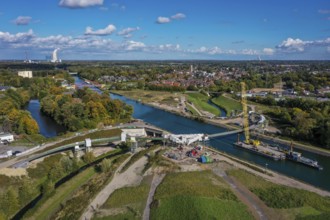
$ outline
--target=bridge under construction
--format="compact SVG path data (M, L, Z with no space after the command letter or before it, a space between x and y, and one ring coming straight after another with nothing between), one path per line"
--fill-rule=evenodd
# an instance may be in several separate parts
M196 142L200 142L207 141L211 138L215 138L240 133L244 131L241 129L208 135L209 134L169 134L168 132L158 129L153 126L143 126L139 127L127 127L123 129L121 136L116 136L107 138L93 139L85 139L85 141L76 142L74 143L65 145L36 154L25 159L15 164L14 167L25 167L28 163L40 158L42 158L54 154L67 151L73 151L75 152L83 150L87 152L93 147L100 146L97 144L108 143L117 144L121 142L125 142L128 140L132 142L147 141L162 141L171 142L176 144L189 145ZM139 132L136 130L144 130Z

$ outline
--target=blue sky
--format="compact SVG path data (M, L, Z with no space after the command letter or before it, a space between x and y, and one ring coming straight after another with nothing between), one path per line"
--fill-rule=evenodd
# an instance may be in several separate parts
M217 0L85 0L0 0L0 59L25 59L26 52L29 59L43 59L51 54L54 49L59 48L59 57L64 60L74 59L121 60L178 59L252 60L259 59L301 60L310 59L330 60L330 0L324 0Z

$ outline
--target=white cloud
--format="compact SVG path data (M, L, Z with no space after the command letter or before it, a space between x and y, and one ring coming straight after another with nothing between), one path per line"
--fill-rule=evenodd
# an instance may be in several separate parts
M127 38L132 37L132 32L134 32L140 30L140 29L139 27L133 28L130 27L123 29L117 33L119 34L117 35L123 36Z
M160 49L162 51L178 51L180 50L180 46L179 44L173 45L175 44L163 44L165 45L161 44L163 45L159 45L158 49Z
M12 21L17 25L28 25L30 22L32 18L29 16L19 16L14 20Z
M92 58L98 56L98 58L114 56L114 58L119 54L123 54L121 58L125 58L124 54L127 54L127 59L131 59L130 55L133 54L140 56L138 53L144 54L142 58L155 58L152 54L162 54L166 56L175 58L181 56L200 58L223 56L228 56L234 59L250 56L263 55L275 55L281 55L281 52L296 52L301 53L301 50L307 54L311 51L324 58L325 54L330 54L330 37L325 39L320 40L306 41L299 39L288 38L275 48L268 47L258 50L251 48L239 50L227 49L223 49L217 46L212 47L202 46L195 49L187 49L183 48L178 44L164 44L146 45L143 40L139 41L128 40L122 42L113 40L106 37L100 37L97 35L104 34L104 31L96 30L97 31L89 30L94 33L97 32L98 34L89 36L75 36L53 35L45 37L36 36L32 30L28 30L30 31L18 33L0 32L0 45L3 50L12 51L18 54L27 49L35 51L35 54L50 54L54 48L61 48L63 52L61 53L67 57L82 59ZM121 30L122 34L129 34L131 30L136 28L126 28ZM2 53L0 56L4 59L10 55ZM313 54L311 57L315 57Z
M260 54L260 51L252 49L247 49L239 50L239 51L231 49L225 50L222 49L217 46L208 48L208 47L203 46L199 48L194 50L186 50L186 52L191 53L199 53L211 55L218 55L222 54L227 55L256 55Z
M287 38L289 39L285 40L279 45L276 48L282 51L287 52L304 52L306 47L324 47L330 45L330 38L327 38L323 40L305 41L304 41L300 39Z
M170 17L173 19L177 19L177 20L186 18L186 15L182 13L178 13Z
M212 47L214 48L209 49L208 54L212 55L224 53L223 52L219 47Z
M159 24L169 23L171 21L170 18L166 17L160 17L162 16L158 17L156 22Z
M91 27L86 27L85 34L86 35L95 35L104 36L112 34L116 29L117 28L113 25L111 24L106 27L106 28L93 31L93 28Z
M241 52L241 54L246 55L257 55L258 53L258 51L257 50L249 49L243 49Z
M11 34L8 32L1 32L0 30L0 42L9 43L15 43L26 42L30 40L30 39L34 37L34 34L32 30L31 29L27 32L24 32L15 34Z
M217 46L210 48L208 48L204 46L201 47L196 50L191 50L188 52L195 53L203 53L211 55L213 55L225 53L225 52L218 47Z
M270 48L264 48L263 51L264 54L267 55L273 55L275 51L274 49Z
M131 51L140 50L146 47L146 45L142 42L130 41L126 41L126 42L122 44L124 50Z
M182 13L178 13L174 15L173 15L169 18L170 17L165 17L159 16L156 21L156 23L161 24L163 24L171 22L173 20L178 20L186 18L186 15Z
M298 39L289 38L288 39L283 41L280 45L277 46L278 49L289 51L296 51L303 52L305 48L305 46L307 42L300 40L302 39L296 38Z
M63 7L74 8L83 8L95 6L99 5L103 5L103 0L62 0L59 2L59 6Z

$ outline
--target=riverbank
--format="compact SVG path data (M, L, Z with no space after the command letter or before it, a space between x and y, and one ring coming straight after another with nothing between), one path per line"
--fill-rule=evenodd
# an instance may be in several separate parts
M125 96L127 98L140 103L162 110L181 116L187 118L195 120L199 120L203 122L230 130L236 130L240 128L240 127L230 124L226 124L227 120L216 119L202 118L198 118L191 116L191 115L180 108L173 107L165 104L161 104L156 102L147 102L143 100L137 100L132 97L128 96L126 96L127 94L122 93L119 91L110 91L110 93L121 96ZM321 148L307 144L300 143L296 142L292 142L295 148L307 151L313 153L325 156L330 157L330 151L326 149ZM260 134L258 133L257 135L267 140L269 140L289 146L290 146L291 142L292 141L285 140L278 137L276 137L269 135ZM231 120L231 123L238 123L240 119L241 118L238 118Z
M118 94L118 91L110 91L110 93L115 95L122 96L123 96L129 99L140 103L146 105L150 106L154 108L158 109L171 113L187 118L203 122L223 128L232 130L239 129L239 127L223 123L219 123L219 122L213 119L204 118L200 117L196 117L192 116L188 113L185 112L180 109L170 106L154 102L146 102L142 100L137 100L133 98L120 93L120 91Z
M298 180L276 172L261 166L245 161L242 160L233 156L231 156L216 149L209 147L205 147L207 150L217 155L221 156L220 160L227 162L235 167L240 169L245 170L258 176L262 177L262 178L274 183L291 187L305 190L316 193L322 196L330 196L330 192L320 188L314 186L304 182L300 180Z

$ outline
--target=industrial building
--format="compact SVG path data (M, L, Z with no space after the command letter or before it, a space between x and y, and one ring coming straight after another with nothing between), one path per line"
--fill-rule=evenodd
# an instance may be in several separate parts
M32 78L33 76L33 75L32 71L18 71L18 76L20 76L24 78Z
M0 143L3 143L10 142L14 141L14 136L12 134L8 133L0 133Z

